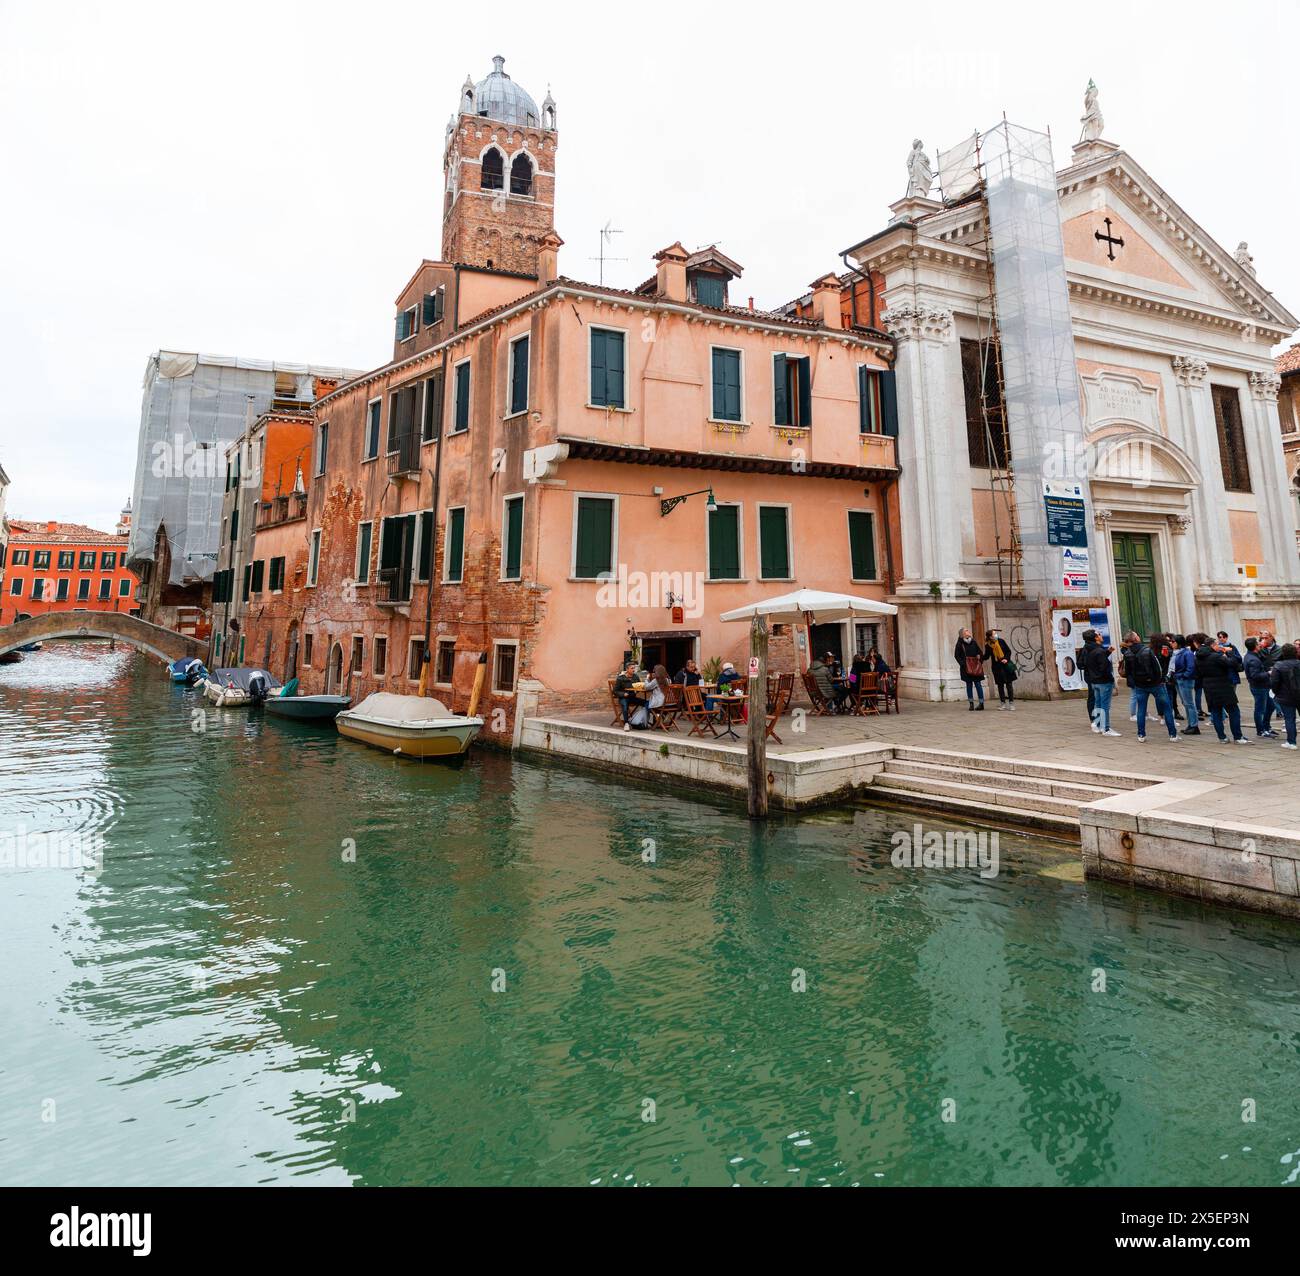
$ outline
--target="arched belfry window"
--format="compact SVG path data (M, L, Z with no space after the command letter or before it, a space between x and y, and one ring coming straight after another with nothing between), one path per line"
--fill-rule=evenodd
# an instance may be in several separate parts
M533 165L527 154L521 153L515 157L511 167L511 185L510 190L512 195L531 195L533 182Z
M503 159L501 153L495 149L490 149L482 156L481 167L481 188L485 190L499 190L503 188Z

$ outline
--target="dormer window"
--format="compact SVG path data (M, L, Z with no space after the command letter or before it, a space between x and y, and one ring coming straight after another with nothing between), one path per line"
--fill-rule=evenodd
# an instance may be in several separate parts
M726 304L726 281L720 276L704 274L696 274L694 278L695 300L700 305L712 308L723 308Z

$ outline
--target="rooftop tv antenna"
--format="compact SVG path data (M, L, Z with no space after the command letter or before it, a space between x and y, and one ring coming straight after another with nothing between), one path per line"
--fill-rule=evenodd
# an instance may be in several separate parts
M626 261L628 258L611 256L606 252L606 248L612 241L612 236L623 233L620 229L612 228L612 220L606 222L605 226L600 229L600 251L598 256L588 259L599 261L599 277L598 282L603 285L603 277L604 265L606 261Z

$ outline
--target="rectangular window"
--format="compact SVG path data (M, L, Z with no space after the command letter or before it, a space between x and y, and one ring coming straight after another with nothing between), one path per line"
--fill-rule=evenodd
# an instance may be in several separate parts
M402 441L413 435L416 428L416 407L417 385L411 384L398 389L390 397L388 430L386 446L388 452L392 452L402 450Z
M760 575L764 579L787 579L791 576L789 540L789 510L782 506L761 505L758 510L759 524Z
M429 580L434 542L433 511L425 511L420 514L419 521L416 579L422 581Z
M809 357L779 354L774 357L774 424L778 426L797 427L809 427L812 423L811 396L811 367Z
M91 571L95 570L96 554L92 549L91 551L82 551L79 556L79 569L85 571Z
M417 515L413 513L408 515L386 517L381 524L378 563L380 582L387 586L386 600L393 602L410 601L411 585L415 569L415 545L417 530Z
M252 564L245 564L243 571L242 589L241 593L242 601L247 602L250 596ZM102 585L101 587L101 597L102 595Z
M518 646L513 642L496 642L494 646L493 675L492 690L499 693L514 693L515 687Z
M721 277L701 274L695 277L695 290L696 300L699 305L714 308L721 308L725 306L725 282Z
M111 585L111 580L107 579L101 579L99 586L98 596L100 601L106 601L110 599Z
M354 575L357 584L368 584L370 575L370 564L373 529L372 521L359 523L358 530L358 544Z
M464 432L470 427L471 362L468 359L454 366L454 406L453 433Z
M513 496L505 499L503 504L502 557L501 574L503 580L518 580L521 576L521 563L524 496Z
M283 592L285 575L285 557L279 556L270 559L269 576L269 590L273 593Z
M414 336L418 327L417 307L413 306L399 312L396 322L396 335L399 342L407 340Z
M449 685L453 682L455 654L455 640L439 640L437 644L435 673L434 678L435 682L442 685Z
M11 562L15 566L29 564L30 551L25 549L14 549ZM90 559L90 566L93 570L94 560L94 554L92 550L89 555Z
M130 578L122 578L119 582L119 597L127 597L130 595L131 583Z
M84 578L79 581L77 595L78 601L85 601L89 599L91 582L88 578Z
M447 516L447 541L444 568L444 580L451 583L461 582L463 575L464 526L465 512L464 508L448 509Z
M74 555L73 551L59 551L57 561L58 569L62 571L72 570L74 559Z
M36 550L34 556L34 561L33 566L37 569L49 569L51 556L49 550Z
M351 657L351 671L358 673L363 672L364 662L364 638L360 636L354 636L352 640Z
M529 386L529 361L530 339L528 335L523 335L510 343L510 364L509 415L526 412L528 406Z
M387 636L378 636L374 639L373 652L373 673L378 677L386 676L387 644Z
M576 502L574 538L573 576L582 579L593 579L614 571L613 556L615 517L615 500L607 497L577 497Z
M237 507L232 510L230 525L230 541L233 545L238 539L239 511Z
M878 375L876 371L861 364L858 369L859 427L861 434L881 433Z
M624 408L626 404L625 383L625 332L618 330L592 327L590 331L590 405L600 407Z
M378 456L380 436L382 407L382 399L374 399L367 404L367 412L363 460L372 460Z
M742 358L741 351L714 347L712 351L712 417L717 420L738 422L742 420L742 405L741 378Z
M44 599L45 589L45 580L42 578L34 578L32 583L33 585L31 596L33 601L40 601Z
M22 596L23 578L15 576L11 581L11 596ZM88 586L89 582L82 582Z
M426 328L435 324L442 319L444 309L445 289L441 287L434 292L425 294L422 300L422 322Z
M1224 488L1228 491L1251 492L1252 488L1238 390L1229 386L1212 385L1211 389L1218 439Z
M993 342L962 338L960 344L969 462L972 467L1005 469L1007 465L1007 443L1000 383L997 368L998 350Z
M440 438L441 434L443 414L444 380L442 371L440 370L425 381L425 393L423 409L422 441L429 442Z
M265 567L265 560L255 560L252 565L252 582L251 587L252 593L259 594L263 591Z
M309 554L308 575L308 586L316 586L318 579L319 563L321 540L321 529L312 530Z
M328 457L329 429L328 422L324 422L319 426L318 435L316 477L322 477L326 472Z
M875 580L877 575L874 536L874 519L872 513L865 511L848 511L848 520L852 579L860 581Z
M739 505L719 505L716 509L707 513L708 558L709 580L735 580L741 578L740 527L741 511Z
M56 594L56 600L61 601L67 600L69 596L69 591L70 581L67 577L58 579Z
M408 678L413 681L418 681L423 661L424 644L423 639L411 639L408 646Z
M311 666L312 662L313 648L313 635L308 633L304 636L303 657L303 662L305 666Z

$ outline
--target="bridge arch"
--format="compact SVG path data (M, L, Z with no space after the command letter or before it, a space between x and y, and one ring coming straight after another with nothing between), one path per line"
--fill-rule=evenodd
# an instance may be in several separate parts
M204 657L207 647L202 641L123 613L88 611L55 611L0 627L0 656L33 642L67 638L104 638L120 640L167 663L185 657Z

